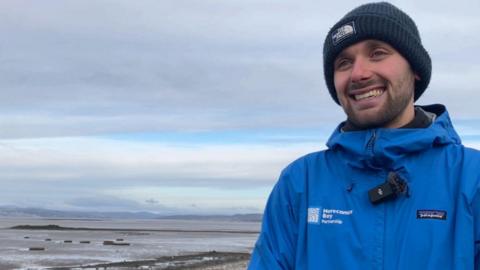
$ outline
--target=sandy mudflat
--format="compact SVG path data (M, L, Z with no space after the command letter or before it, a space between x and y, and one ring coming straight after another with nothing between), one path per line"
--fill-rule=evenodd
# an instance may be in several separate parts
M231 263L227 263L219 265L213 266L209 266L197 268L192 268L190 269L205 270L244 270L247 268L248 264L249 261L247 260L243 261L242 261Z
M0 262L0 269L8 269L6 270L12 269L16 269L20 268L20 266L16 264L8 263L4 262Z
M69 267L47 268L53 270L96 269L121 270L138 269L161 270L226 270L235 270L246 269L251 255L247 253L219 252L212 251L210 252L173 256L167 256L149 260L145 260L129 261L106 263L85 265L73 267Z
M0 230L0 241L3 245L0 249L0 270L24 270L28 269L43 270L72 270L91 269L128 270L132 269L169 270L189 269L198 270L219 270L226 269L233 270L246 269L250 257L250 253L258 235L258 224L231 222L232 223L204 222L193 223L180 221L114 221L85 221L74 223L65 223L57 222L52 225L50 220L41 222L33 220L34 225L14 225ZM44 247L43 251L30 251L30 247ZM127 245L105 245L106 242L118 243Z

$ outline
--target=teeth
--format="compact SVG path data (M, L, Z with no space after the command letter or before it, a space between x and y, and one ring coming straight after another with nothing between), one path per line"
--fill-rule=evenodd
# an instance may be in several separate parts
M356 100L360 100L365 99L371 97L375 97L381 95L383 91L380 89L374 89L370 91L363 94L356 95L354 96Z

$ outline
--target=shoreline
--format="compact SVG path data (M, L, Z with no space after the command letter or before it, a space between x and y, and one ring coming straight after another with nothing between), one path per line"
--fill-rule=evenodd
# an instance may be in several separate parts
M89 269L120 269L124 270L131 269L167 270L180 270L184 269L209 270L220 270L224 269L235 270L245 269L250 259L250 253L224 252L210 251L206 252L189 254L172 256L163 256L158 258L145 260L137 260L117 262L91 264L74 266L54 267L44 268L50 270L66 270Z
M29 269L70 270L96 269L121 270L139 269L160 270L179 270L183 269L202 270L246 270L250 258L251 248L257 236L256 228L249 225L241 225L226 223L225 226L199 222L198 226L189 226L193 224L175 223L164 224L158 221L158 227L152 227L157 223L147 224L146 228L139 223L124 223L118 224L113 222L99 223L44 223L36 224L25 221L3 227L3 238L8 246L14 249L9 259L0 262L0 269L11 270Z

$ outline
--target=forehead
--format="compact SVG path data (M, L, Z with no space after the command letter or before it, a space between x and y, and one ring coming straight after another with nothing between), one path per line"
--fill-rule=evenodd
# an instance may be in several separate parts
M373 39L366 39L368 40L363 40L353 44L345 48L338 54L336 58L337 58L351 54L358 53L356 52L368 51L377 48L382 48L390 50L397 52L391 45L385 42L379 40Z

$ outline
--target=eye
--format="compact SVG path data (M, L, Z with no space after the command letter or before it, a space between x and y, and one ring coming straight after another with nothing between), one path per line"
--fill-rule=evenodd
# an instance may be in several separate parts
M373 50L370 56L373 60L380 60L386 57L390 53L386 50L381 48L377 48Z
M341 70L346 70L351 66L352 62L352 60L348 58L340 58L335 61L334 68L336 70L343 71Z

